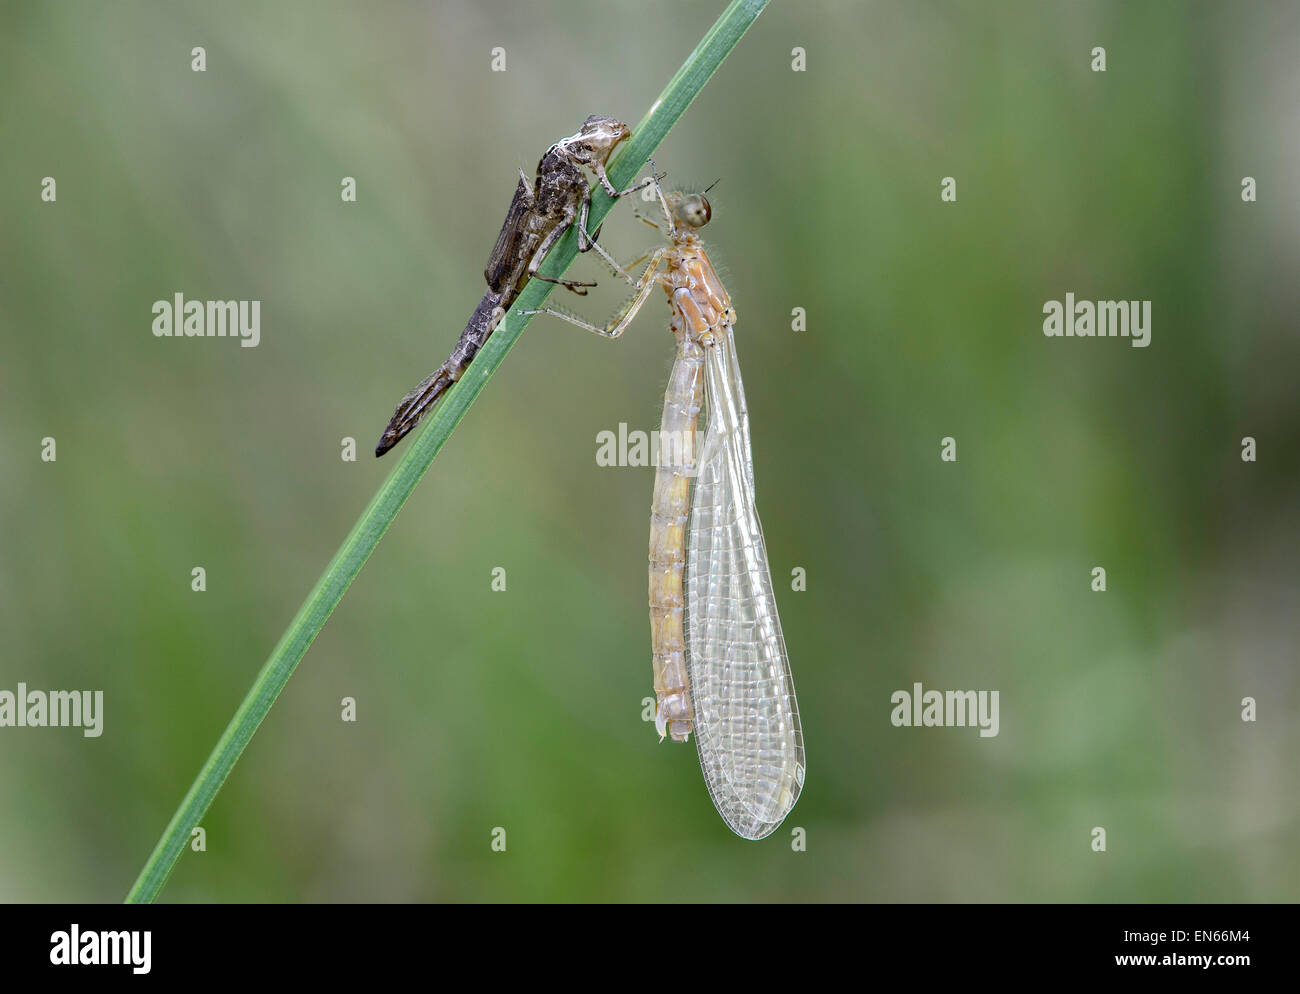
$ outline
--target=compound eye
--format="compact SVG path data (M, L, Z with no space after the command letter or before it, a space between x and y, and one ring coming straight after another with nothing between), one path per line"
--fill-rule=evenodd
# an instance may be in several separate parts
M684 222L694 228L701 228L711 220L711 207L707 199L702 195L693 195L684 199L681 209L681 215Z

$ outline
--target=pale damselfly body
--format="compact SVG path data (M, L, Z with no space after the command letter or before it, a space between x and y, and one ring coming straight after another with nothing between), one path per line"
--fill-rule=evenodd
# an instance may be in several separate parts
M805 755L798 708L755 500L748 415L734 338L735 311L697 233L711 219L711 206L703 194L664 193L654 184L671 245L656 248L635 286L635 294L603 329L556 307L543 311L612 339L622 334L658 284L667 292L677 349L665 396L651 514L649 553L649 600L658 734L683 743L694 732L705 781L719 814L737 835L758 840L774 832L795 804L805 780ZM704 443L696 447L700 410L707 411Z

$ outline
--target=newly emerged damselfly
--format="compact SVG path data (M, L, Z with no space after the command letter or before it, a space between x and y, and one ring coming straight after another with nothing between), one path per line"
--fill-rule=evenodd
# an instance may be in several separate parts
M669 244L652 252L627 304L602 328L555 307L542 310L611 339L621 335L657 285L667 292L677 349L665 396L651 515L649 551L649 598L657 731L675 741L687 741L693 731L705 780L719 814L733 831L747 839L761 839L776 829L794 805L804 784L805 758L800 718L755 499L748 415L734 337L736 313L697 233L711 218L712 209L704 194L664 193L654 184ZM696 446L701 408L707 412L704 442Z

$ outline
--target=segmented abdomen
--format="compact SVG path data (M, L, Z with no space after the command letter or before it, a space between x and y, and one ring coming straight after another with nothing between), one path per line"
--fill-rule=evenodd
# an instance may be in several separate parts
M706 258L692 246L669 256L667 271L661 278L672 310L671 328L677 340L677 353L666 390L653 498L649 550L649 595L654 683L657 698L656 727L661 736L668 734L675 741L687 741L695 721L690 691L684 621L685 610L684 575L691 486L697 467L697 428L703 400L704 348L713 346L715 328L724 317L732 318L731 303Z
M688 679L684 627L684 598L683 579L691 481L695 467L695 443L702 400L703 349L681 331L677 331L678 347L665 396L652 503L649 548L649 597L654 685L657 699L656 726L661 736L668 733L674 741L686 741L692 729L693 717Z

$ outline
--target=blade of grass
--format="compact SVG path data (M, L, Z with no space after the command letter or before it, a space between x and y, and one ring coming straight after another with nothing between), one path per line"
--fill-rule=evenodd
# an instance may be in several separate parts
M410 440L406 450L330 562L269 657L181 803L125 899L129 904L155 900L204 814L305 653L423 475L531 319L514 312L539 308L554 285L533 279L466 372L429 417L427 425ZM628 186L649 157L770 0L733 0L693 51L636 128L607 171L614 187ZM542 271L548 275L561 276L577 254L576 233L571 229L549 253ZM600 189L593 200L589 229L594 231L614 204Z

